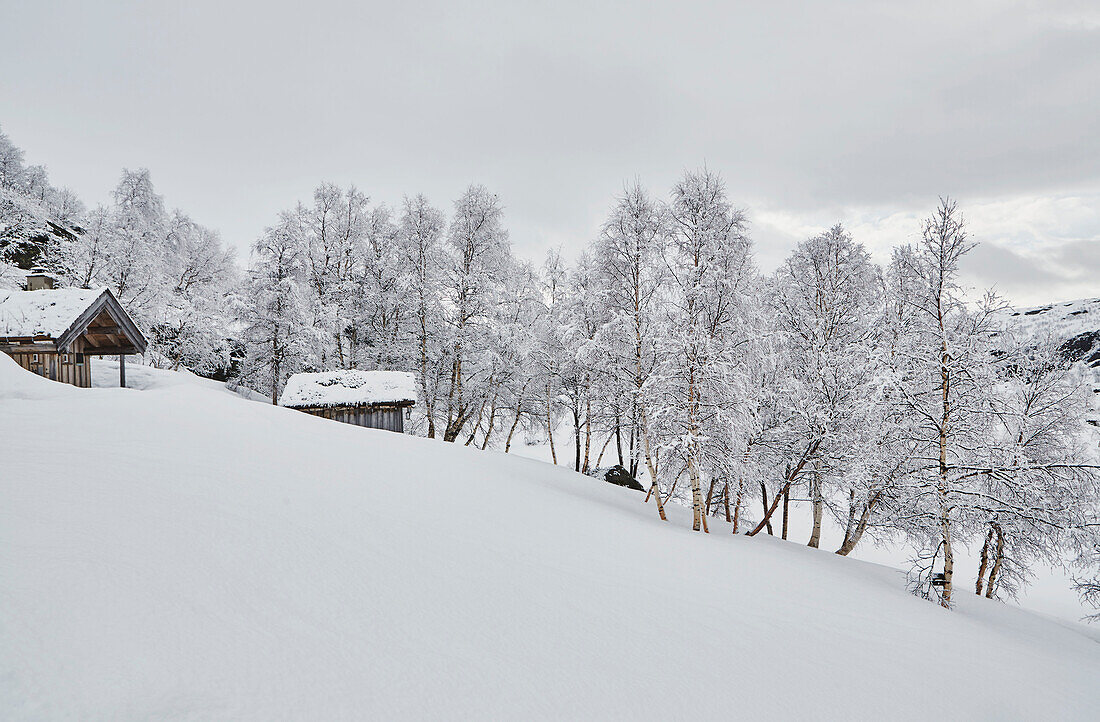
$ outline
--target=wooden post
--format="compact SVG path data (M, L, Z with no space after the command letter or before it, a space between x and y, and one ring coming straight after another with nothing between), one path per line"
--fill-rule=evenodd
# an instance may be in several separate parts
M125 360L125 355L119 354L119 373L120 387L125 389L126 385Z

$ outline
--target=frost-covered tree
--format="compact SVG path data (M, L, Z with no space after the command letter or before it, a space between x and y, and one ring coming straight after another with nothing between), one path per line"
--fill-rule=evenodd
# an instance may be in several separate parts
M486 328L485 345L480 355L484 367L481 399L473 428L467 436L466 445L472 444L480 433L480 446L485 449L494 435L494 431L504 425L507 414L513 409L522 408L528 398L528 391L532 386L539 321L545 313L537 271L529 264L509 259L504 266L499 301L494 305ZM508 431L515 429L515 418Z
M826 499L842 491L847 475L858 473L856 464L866 453L865 415L880 395L881 376L878 352L878 339L882 310L878 272L866 250L839 225L800 244L778 271L774 299L777 330L782 336L789 372L784 396L795 402L785 416L794 428L794 446L789 453L793 468L801 468L807 480L813 512L813 528L808 546L818 547ZM796 478L787 480L780 493L786 495Z
M987 460L976 460L960 469L976 477L968 505L979 532L985 530L975 591L988 597L1015 596L1029 578L1029 568L1038 561L1054 566L1062 565L1083 532L1087 532L1100 517L1100 484L1083 422L1088 409L1086 384L1060 352L1060 344L1050 338L1008 350L994 398L992 435Z
M24 181L24 152L14 144L7 135L0 130L0 188L7 189L22 188Z
M436 437L436 422L440 397L444 389L447 367L447 350L445 346L444 314L440 302L441 291L449 263L447 254L442 244L445 222L443 213L431 205L423 195L405 199L399 226L399 241L401 248L401 262L408 276L408 296L411 317L405 327L406 345L410 351L408 356L417 370L421 401L424 406L427 425L426 433L429 438Z
M175 211L169 219L164 254L160 261L158 280L162 287L160 297L161 302L150 316L150 340L160 356L173 368L184 366L199 374L224 378L231 372L234 361L230 327L233 320L233 312L226 302L228 297L236 293L240 275L234 253L223 245L217 233L196 223L181 211Z
M917 422L910 413L904 384L913 361L909 343L916 331L918 314L915 306L908 301L918 291L918 279L910 270L915 264L912 247L895 248L891 262L880 276L880 288L876 295L883 304L877 322L875 359L878 365L874 392L866 397L866 404L856 425L863 440L857 456L849 460L851 467L845 478L846 498L841 499L838 520L843 524L844 536L836 554L847 555L858 545L868 530L890 535L898 518L903 517L908 503L904 481L913 470L920 436L912 431Z
M484 357L492 309L499 296L500 280L506 271L510 258L508 236L503 224L503 210L498 197L482 186L473 185L455 202L454 213L445 240L452 262L445 279L445 303L448 347L451 356L447 392L440 412L443 416L444 441L455 441L479 409L489 377Z
M669 239L663 253L670 280L656 368L649 381L653 425L660 430L665 470L671 472L672 482L685 471L690 482L695 531L707 528L703 486L707 485L707 504L719 479L727 480L732 473L731 462L742 443L743 373L756 329L750 308L756 277L743 213L733 208L727 198L724 184L718 175L705 170L686 173L673 189L665 230Z
M151 343L146 355L152 363L177 367L184 365L197 372L225 377L231 369L233 311L225 299L237 285L239 272L233 253L226 248L217 233L199 224L180 210L168 212L163 198L155 190L148 170L124 170L109 205L99 207L87 215L79 233L49 249L46 262L66 283L85 288L105 286L111 289L139 324Z
M559 251L553 248L548 253L541 270L540 287L544 310L534 320L534 344L532 356L532 380L538 392L538 400L535 405L540 409L539 415L546 432L552 463L558 464L554 433L564 407L570 406L567 400L569 391L573 392L574 402L577 397L576 380L569 347L568 312L566 292L567 271Z
M756 392L745 407L750 421L743 463L743 473L756 481L746 486L739 484L735 521L743 503L747 501L759 490L761 518L745 532L751 537L766 529L769 534L773 533L773 516L782 505L782 536L786 537L789 508L789 489L803 479L816 459L821 439L811 431L807 421L814 407L811 386L799 381L799 363L792 350L791 338L786 333L777 310L779 289L777 278L773 277L763 280L760 301L766 313L759 350L751 377Z
M970 509L974 477L965 469L984 455L991 439L992 407L991 394L996 378L993 338L997 330L994 321L995 300L987 298L975 308L968 308L957 282L960 259L974 246L968 239L960 212L954 202L946 199L923 224L920 242L912 252L899 256L905 265L899 271L908 275L906 303L912 322L902 353L906 361L896 389L913 424L911 429L918 468L909 477L911 485L910 533L926 545L918 559L918 580L928 594L936 591L943 606L950 607L954 584L954 549L957 541L964 541L972 531ZM942 559L942 579L937 591L928 583L938 559Z
M306 306L301 289L301 279L306 273L306 253L301 243L300 217L293 213L284 213L277 225L266 230L254 245L247 306L244 317L246 353L242 375L255 386L265 388L274 404L286 379L308 363L315 330L306 326Z
M11 265L27 270L34 266L51 265L50 257L56 253L59 247L76 238L86 209L71 190L54 188L50 183L44 166L25 166L23 152L4 133L0 131L0 264Z
M114 192L110 223L107 227L107 262L100 276L131 311L139 314L156 304L159 287L156 276L166 243L168 219L163 199L154 189L148 169L140 169L136 171L125 170Z
M390 368L405 361L402 331L407 314L406 293L409 284L409 269L403 266L399 227L394 223L390 209L386 206L376 206L366 219L362 249L362 273L358 294L352 297L356 309L348 313L355 319L356 345L363 349L349 360L354 364L377 368Z
M1099 611L1086 617L1087 621L1095 621L1100 620L1100 533L1093 529L1089 529L1088 538L1075 560L1076 567L1086 570L1086 574L1074 578L1074 587L1080 596L1082 602Z
M603 359L602 370L608 385L604 389L616 411L615 427L620 443L624 428L628 436L629 474L636 477L640 460L644 458L650 477L650 494L655 500L661 519L665 517L657 473L658 463L648 421L644 389L658 361L657 330L661 314L661 295L667 285L667 276L662 261L665 239L665 212L638 183L620 197L603 226L592 250L601 270L604 289L601 300L606 320L593 341Z
M299 219L292 229L301 235L299 242L303 249L303 293L317 341L314 351L323 366L354 367L357 348L362 342L362 336L368 336L361 302L371 297L365 288L365 239L370 214L367 198L353 187L345 190L330 183L322 183L314 192L312 205L299 204L292 213Z
M621 467L624 463L616 410L622 399L610 403L606 391L609 379L596 342L597 335L608 319L607 310L601 303L603 292L602 277L592 255L584 251L557 287L556 299L548 314L559 330L557 336L562 357L558 363L561 405L573 425L574 469L584 473L602 465L608 447L618 434L619 442L616 446L617 462ZM550 270L563 268L559 252L554 252L553 259L548 259L546 284L549 290Z

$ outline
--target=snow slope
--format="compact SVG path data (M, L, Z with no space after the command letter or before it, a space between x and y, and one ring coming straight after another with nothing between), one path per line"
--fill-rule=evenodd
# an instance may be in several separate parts
M1018 600L1008 602L1068 622L1077 622L1098 611L1094 608L1084 604L1073 587L1072 571L1037 563L1031 570L1029 584L1020 591ZM868 534L852 553L850 557L906 570L916 551L906 539L900 536L886 540L876 539ZM796 544L806 544L812 533L812 507L804 488L791 497L788 538ZM969 547L956 539L954 551L955 577L962 589L972 594L978 571L981 539ZM535 433L521 439L512 445L512 454L551 463L552 455L544 433ZM568 468L573 466L575 455L571 422L567 418L555 431L555 445L558 463ZM824 515L819 547L833 552L842 544L844 529L828 512ZM758 497L743 510L741 530L753 527L762 515ZM615 462L614 449L609 449L602 460L604 467ZM774 530L776 535L781 534L777 518ZM839 507L844 508L844 500L835 500ZM595 443L597 454L602 438ZM642 482L646 479L643 467Z
M5 719L677 719L681 718L852 719L1091 719L1100 703L1100 641L1093 631L964 594L957 611L948 612L905 593L899 571L767 538L691 533L688 510L672 509L672 522L661 524L639 494L535 461L341 424L286 409L244 402L218 390L189 383L135 390L70 388L31 376L0 353L0 709Z
M263 395L245 387L229 388L226 383L198 376L185 368L176 371L137 364L133 357L127 357L126 374L128 388L141 390L160 389L180 385L198 386L204 389L228 393L240 398L269 403L269 399ZM118 388L120 381L117 357L94 357L92 364L92 386L98 388Z

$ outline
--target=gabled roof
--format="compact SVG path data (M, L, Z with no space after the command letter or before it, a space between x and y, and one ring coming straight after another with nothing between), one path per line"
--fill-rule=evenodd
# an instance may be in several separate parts
M89 332L89 326L105 313L117 325L118 332L113 336L125 338L133 348L128 353L143 353L147 345L145 338L111 292L107 288L91 289L63 288L34 291L0 291L0 338L47 338L54 341L59 350L66 350L75 339Z
M385 404L408 405L415 403L417 396L415 376L411 373L394 371L374 371L343 370L326 372L296 374L289 379L278 404L290 408L350 406Z

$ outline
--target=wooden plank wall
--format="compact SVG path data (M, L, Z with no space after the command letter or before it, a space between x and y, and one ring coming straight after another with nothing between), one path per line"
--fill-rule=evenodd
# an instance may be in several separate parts
M32 372L52 380L81 387L90 387L91 381L90 356L77 354L60 354L55 351L35 350L36 349L20 350L11 349L4 351L22 367Z
M298 409L309 414L364 427L382 429L399 433L403 433L404 408L395 407L355 408L333 407L314 407Z

